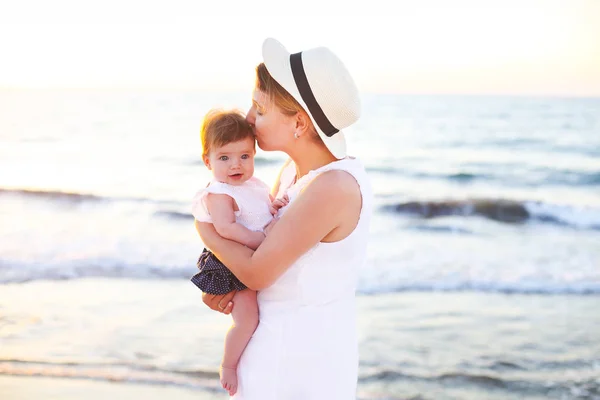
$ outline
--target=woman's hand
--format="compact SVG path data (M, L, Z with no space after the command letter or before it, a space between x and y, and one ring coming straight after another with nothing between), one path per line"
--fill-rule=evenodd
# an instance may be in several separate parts
M213 310L220 312L224 314L230 314L232 310L233 306L233 302L231 301L236 293L236 291L234 290L230 292L223 295L215 295L207 293L202 293L202 300L207 306Z

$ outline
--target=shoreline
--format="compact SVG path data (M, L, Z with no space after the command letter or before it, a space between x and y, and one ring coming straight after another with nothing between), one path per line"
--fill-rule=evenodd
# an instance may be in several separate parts
M134 382L113 382L82 378L66 378L31 376L12 376L0 375L0 398L7 400L54 399L73 399L102 400L106 399L117 400L134 400L138 399L153 400L166 399L189 400L225 400L227 396L187 388Z

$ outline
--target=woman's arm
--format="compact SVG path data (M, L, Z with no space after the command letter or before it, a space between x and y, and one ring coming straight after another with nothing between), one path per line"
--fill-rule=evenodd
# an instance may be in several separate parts
M240 244L223 238L208 224L196 223L199 232L204 242L223 263L245 284L251 289L259 290L269 286L301 256L327 236L345 224L352 224L352 228L357 224L362 201L358 184L351 175L343 171L334 170L323 173L313 180L290 206L256 251L250 249Z

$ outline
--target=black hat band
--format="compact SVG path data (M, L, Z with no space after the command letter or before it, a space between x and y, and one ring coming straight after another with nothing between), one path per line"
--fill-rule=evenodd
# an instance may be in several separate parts
M305 73L302 61L302 52L301 52L290 55L290 65L295 82L299 92L311 115L318 126L326 136L330 137L340 131L332 125L319 105L312 91Z

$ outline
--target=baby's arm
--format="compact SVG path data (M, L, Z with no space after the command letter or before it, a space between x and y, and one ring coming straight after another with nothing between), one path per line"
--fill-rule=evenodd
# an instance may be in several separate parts
M259 231L252 231L240 224L236 223L234 208L235 203L232 197L224 194L220 194L208 193L206 200L206 204L214 226L218 234L224 238L238 242L254 250L261 244L265 237L264 233Z

